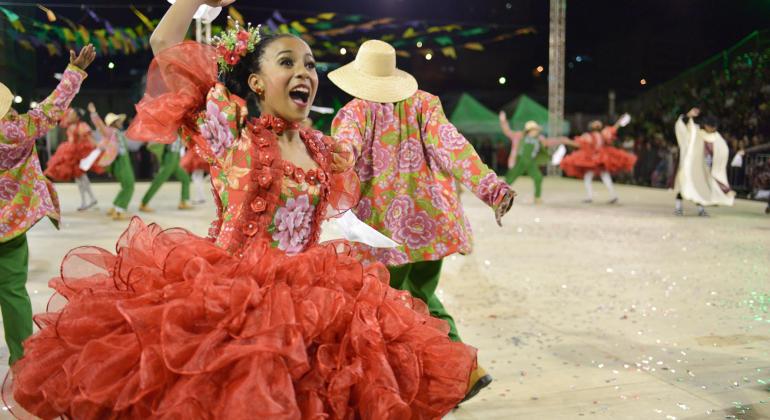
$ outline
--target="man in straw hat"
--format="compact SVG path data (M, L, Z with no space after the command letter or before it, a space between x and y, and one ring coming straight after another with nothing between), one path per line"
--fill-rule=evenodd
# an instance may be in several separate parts
M82 49L77 58L74 52L70 51L70 64L63 74L60 83L51 95L26 114L18 114L10 107L14 96L6 86L0 83L0 303L6 340L10 353L10 364L14 363L23 356L22 341L32 334L32 311L30 299L25 287L28 271L28 249L26 232L41 219L47 216L58 229L60 218L59 201L52 184L42 173L34 141L56 125L79 90L81 84L86 77L85 70L95 58L95 49L90 45Z
M403 244L395 249L371 249L359 244L354 245L357 251L375 258L389 267L392 287L409 291L413 296L426 302L432 315L448 321L450 338L460 341L454 321L435 294L444 257L459 252L464 254L471 252L471 231L459 201L455 184L457 179L494 210L498 225L511 206L515 193L483 163L473 148L445 116L439 98L418 89L417 82L411 75L396 68L396 51L384 41L366 41L358 51L355 61L329 74L331 81L355 99L342 108L334 120L332 130L335 140L352 144L357 154L356 169L361 180L361 199L355 211L359 218L382 233ZM471 376L466 401L490 383L493 378L479 367Z
M122 129L126 118L125 114L108 113L103 121L99 115L94 104L89 102L88 107L93 125L98 129L102 136L99 146L103 153L99 161L99 165L108 169L119 183L121 187L113 202L113 206L106 215L117 221L127 219L127 210L134 192L135 180L134 172L128 151L126 140Z
M541 204L543 175L540 169L543 158L547 162L548 156L547 147L562 143L562 139L547 139L541 134L542 130L541 126L535 121L526 121L523 132L512 130L508 122L505 112L501 111L499 115L501 128L504 134L510 139L512 146L508 161L509 170L506 175L506 181L512 186L516 179L522 175L527 175L532 178L534 185L535 204Z

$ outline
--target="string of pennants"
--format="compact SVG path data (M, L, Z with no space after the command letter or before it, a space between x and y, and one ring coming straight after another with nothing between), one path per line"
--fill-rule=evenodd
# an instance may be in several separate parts
M354 53L359 45L369 39L381 39L395 46L400 56L409 57L414 53L423 54L434 51L439 51L448 58L457 59L458 50L484 51L487 45L516 37L536 34L534 27L504 28L489 26L469 26L457 24L431 25L424 21L398 21L392 18L369 19L360 15L342 15L329 12L294 20L286 19L279 11L275 11L262 25L267 32L291 33L301 37L311 45L317 57L339 55L342 48ZM132 5L127 6L137 18L137 24L129 27L116 27L87 6L83 6L85 15L82 21L98 28L87 28L84 24L75 22L42 5L36 5L47 18L41 20L19 15L7 8L0 6L0 25L14 41L27 50L44 49L52 56L61 54L72 48L78 49L89 43L94 44L100 54L107 55L123 54L128 55L149 49L149 38L159 19L151 19ZM231 6L227 12L233 19L243 24L246 20L239 10ZM211 32L216 34L224 30L224 26L214 25ZM7 26L2 21L3 16L7 21Z

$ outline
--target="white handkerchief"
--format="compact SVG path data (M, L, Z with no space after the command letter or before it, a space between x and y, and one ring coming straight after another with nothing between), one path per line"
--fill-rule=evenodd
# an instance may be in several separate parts
M86 157L79 162L79 168L83 171L89 171L93 165L102 153L101 149L96 148Z
M551 163L554 166L558 166L566 154L567 151L565 145L562 144L558 146L558 147L552 156Z
M194 16L194 19L200 19L204 21L211 22L221 13L223 7L212 7L204 4L199 7ZM168 0L169 4L174 4L176 0Z
M731 165L733 167L741 167L743 166L743 162L742 155L740 154L736 154L732 160Z
M399 244L358 219L352 211L348 210L343 215L332 220L342 232L344 238L350 241L362 243L377 248L396 248Z

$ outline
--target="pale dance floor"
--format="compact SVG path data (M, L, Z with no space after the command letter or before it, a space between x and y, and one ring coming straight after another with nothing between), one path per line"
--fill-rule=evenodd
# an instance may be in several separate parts
M463 340L479 348L479 361L497 379L489 388L447 417L454 419L769 419L770 411L770 218L763 214L764 204L739 200L734 208L716 208L709 219L695 217L695 206L686 206L686 218L673 217L673 195L670 191L619 186L621 205L605 205L606 193L600 183L595 184L596 204L582 204L583 182L548 177L545 181L544 205L532 206L532 182L526 177L516 183L520 198L500 229L494 223L492 212L468 193L462 195L476 236L473 255L447 258L439 295L456 319ZM114 250L115 241L128 222L114 222L103 216L117 190L116 184L93 184L101 208L83 214L75 211L79 201L74 184L57 184L63 207L63 229L58 232L45 220L30 231L30 278L28 286L36 313L42 310L50 294L46 282L57 273L62 256L72 247L89 244ZM141 216L164 227L181 226L201 235L206 233L214 212L211 201L191 211L177 211L179 184L168 183L151 204L158 212ZM135 209L148 184L139 183L131 211ZM7 350L3 344L0 357L7 361Z

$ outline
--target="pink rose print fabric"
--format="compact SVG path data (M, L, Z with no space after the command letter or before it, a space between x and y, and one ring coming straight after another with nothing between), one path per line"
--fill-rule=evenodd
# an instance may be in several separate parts
M361 180L362 200L354 210L361 220L404 245L394 250L373 250L361 244L352 245L363 258L373 258L388 265L401 265L406 263L440 259L457 252L468 253L472 249L470 229L466 222L457 194L455 179L490 206L495 207L509 190L508 185L484 165L471 145L445 117L439 98L419 90L415 95L399 103L391 104L373 103L357 99L352 101L342 108L333 122L332 137L339 143L351 145L356 152L356 170Z
M43 174L34 144L36 139L45 135L47 131L55 126L78 92L87 74L75 66L69 66L64 73L58 86L51 95L26 114L19 114L11 110L0 121L0 227L0 242L6 242L24 233L41 219L48 216L57 228L60 218L59 201L54 189L50 182Z

